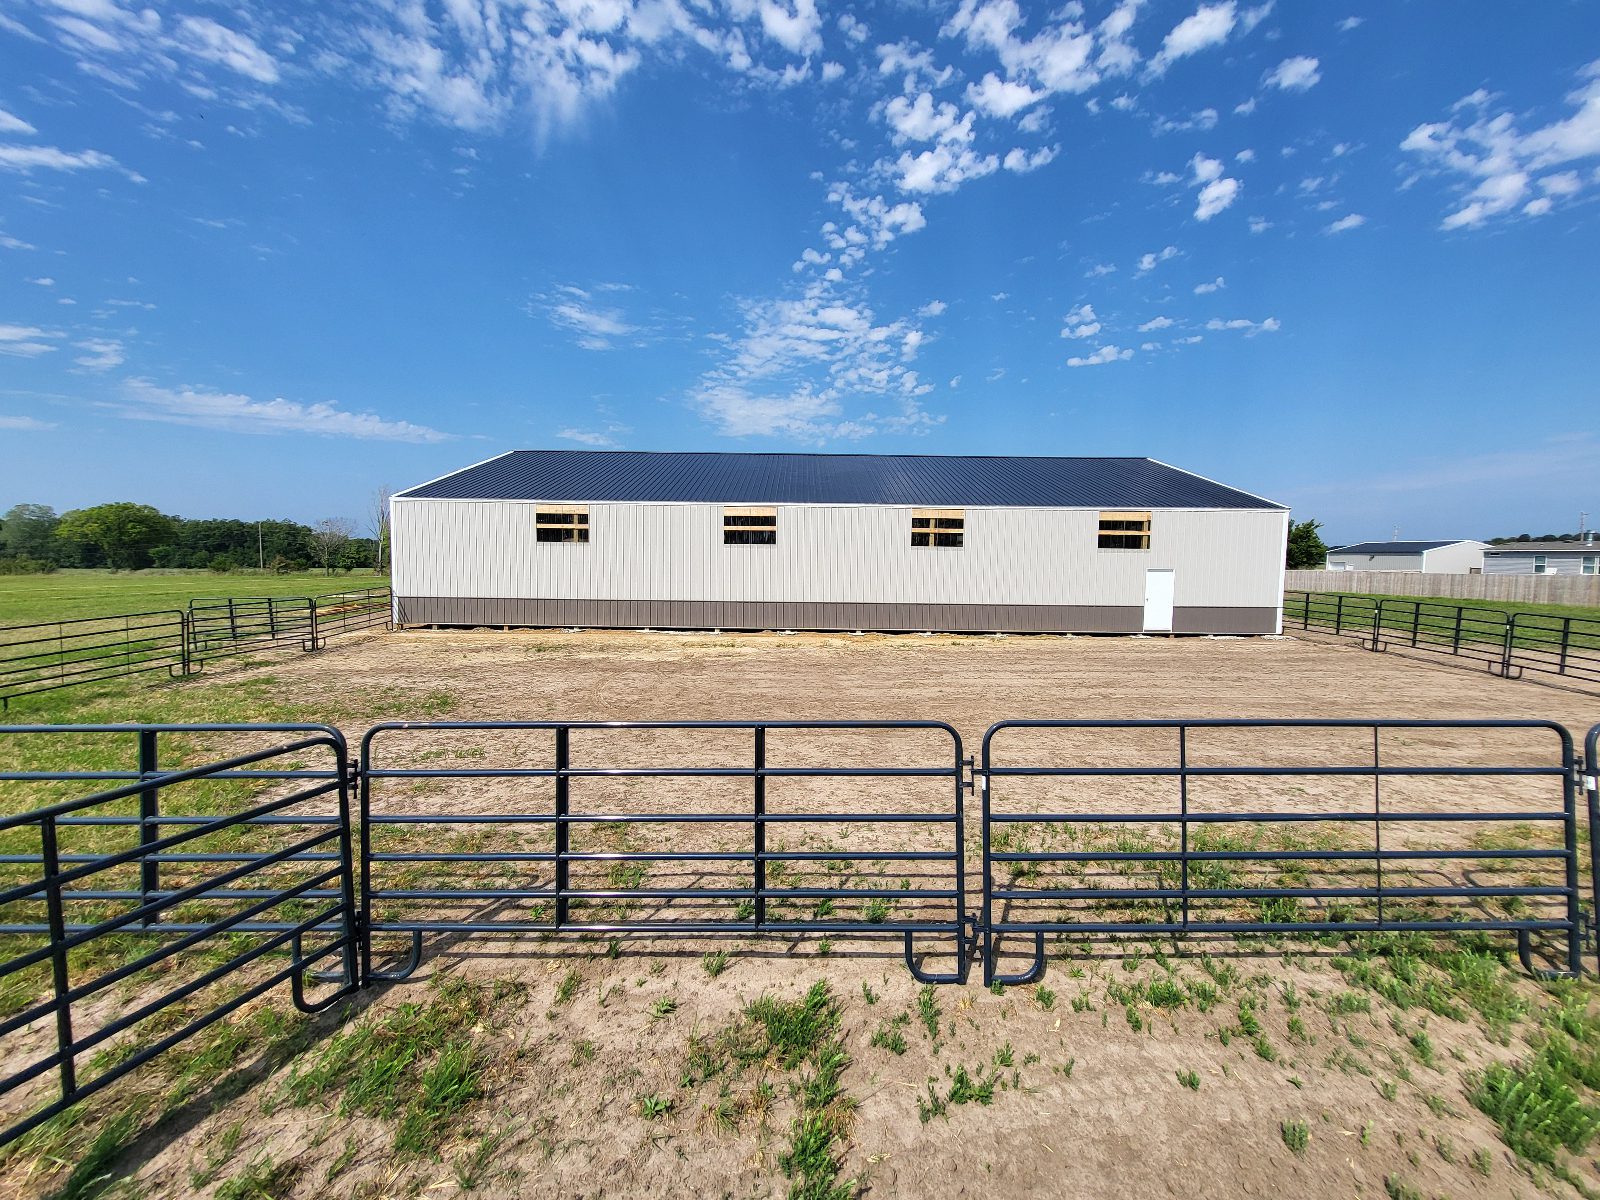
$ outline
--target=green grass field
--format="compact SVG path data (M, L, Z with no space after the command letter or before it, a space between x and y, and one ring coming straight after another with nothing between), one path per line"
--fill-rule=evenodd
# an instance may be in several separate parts
M202 570L112 572L107 570L63 570L47 575L0 576L0 626L160 610L185 608L193 597L309 596L386 585L388 579L368 570L328 574L318 571L284 574L264 572L218 573Z

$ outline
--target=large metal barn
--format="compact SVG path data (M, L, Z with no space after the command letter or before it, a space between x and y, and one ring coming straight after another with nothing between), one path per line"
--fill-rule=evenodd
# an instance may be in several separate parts
M392 502L394 619L400 625L594 627L664 629L1267 634L1280 631L1287 510L1281 505L1151 459L645 452L523 450L496 457L396 494Z

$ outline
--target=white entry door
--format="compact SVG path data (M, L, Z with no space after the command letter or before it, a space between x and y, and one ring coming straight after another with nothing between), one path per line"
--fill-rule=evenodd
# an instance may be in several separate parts
M1174 592L1174 572L1170 569L1147 569L1145 586L1143 627L1146 632L1170 632L1173 624Z

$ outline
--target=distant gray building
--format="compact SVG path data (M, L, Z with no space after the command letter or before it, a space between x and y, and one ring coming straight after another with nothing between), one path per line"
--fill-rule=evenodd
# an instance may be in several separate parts
M1279 504L1153 460L1140 458L1043 458L516 450L394 495L392 509L394 619L405 625L611 627L616 628L1269 634L1280 632L1287 510Z
M1484 554L1484 574L1544 575L1574 575L1593 576L1600 575L1600 545L1591 541L1582 542L1563 541L1543 542L1517 542L1488 547Z
M1364 542L1329 550L1327 570L1408 571L1457 574L1476 573L1483 569L1486 543L1468 540Z

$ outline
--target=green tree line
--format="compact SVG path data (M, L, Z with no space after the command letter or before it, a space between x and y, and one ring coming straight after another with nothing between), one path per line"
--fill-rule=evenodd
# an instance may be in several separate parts
M320 568L331 571L386 567L387 547L376 538L356 536L354 522L334 518L307 525L288 520L193 519L163 514L150 505L118 501L59 514L47 504L18 503L0 517L0 574L47 572L62 568L107 568L129 570L152 568L196 568L220 571L261 568L281 572Z

